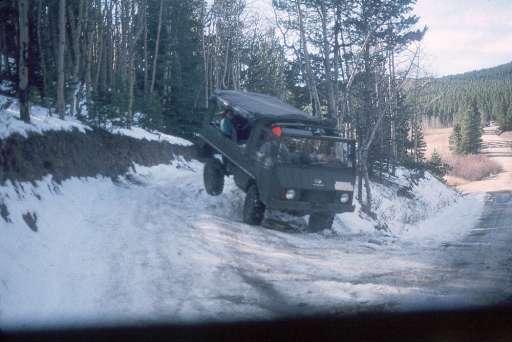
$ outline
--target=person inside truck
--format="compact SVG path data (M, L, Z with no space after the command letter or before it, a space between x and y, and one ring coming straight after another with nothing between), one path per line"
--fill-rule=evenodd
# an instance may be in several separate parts
M263 133L263 137L261 141L261 145L258 151L257 156L260 160L263 156L270 158L274 155L274 152L277 152L277 157L280 163L289 163L291 158L290 155L291 155L289 150L285 143L279 141L276 136L264 131Z
M227 137L242 145L246 143L249 137L250 133L250 126L248 120L239 115L235 115L231 109L227 109L220 115L223 117L220 124L220 128L223 134Z
M233 124L233 111L229 109L225 109L221 114L220 129L223 134L227 137L231 139L233 138L233 134L235 133L235 128Z

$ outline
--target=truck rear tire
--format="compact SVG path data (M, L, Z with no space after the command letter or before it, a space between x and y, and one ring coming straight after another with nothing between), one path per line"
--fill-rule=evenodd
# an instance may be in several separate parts
M308 228L309 232L318 232L322 231L326 229L331 229L334 221L335 214L327 213L315 213L310 215L308 224Z
M203 172L204 185L207 193L212 196L216 196L220 195L223 191L224 185L224 177L225 173L224 168L221 162L217 159L213 158L210 158L206 161Z
M248 190L245 199L243 211L243 222L250 225L260 225L264 217L265 205L260 201L259 197L259 193L256 185L251 185Z

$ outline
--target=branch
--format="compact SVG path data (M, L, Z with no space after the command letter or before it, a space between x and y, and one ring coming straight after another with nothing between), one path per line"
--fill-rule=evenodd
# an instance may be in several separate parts
M355 62L355 68L351 74L349 80L345 89L347 91L350 89L354 80L355 76L359 70L359 63L358 63L360 58L361 52L359 54L358 61ZM372 33L370 32L368 32L368 33L363 44L361 51L364 51L369 43Z
M419 53L420 48L418 47L417 47L413 57L412 58L408 68L404 75L402 80L396 90L396 93L398 93L401 91L405 84L408 76L414 64L414 60L415 60Z

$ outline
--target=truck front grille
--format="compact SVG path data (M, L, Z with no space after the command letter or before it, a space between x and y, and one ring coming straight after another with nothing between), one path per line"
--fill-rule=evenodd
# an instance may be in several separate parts
M301 192L300 200L303 201L314 203L330 203L337 202L339 197L339 195L334 191L311 190L305 190Z

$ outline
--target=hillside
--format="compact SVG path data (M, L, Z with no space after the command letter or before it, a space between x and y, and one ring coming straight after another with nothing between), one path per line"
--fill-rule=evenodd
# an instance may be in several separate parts
M492 120L497 122L503 129L508 130L512 129L512 62L491 68L433 79L430 82L420 94L420 100L425 116L430 119L429 123L435 123L447 126L458 120L458 115L465 110L472 99L476 100L483 119L486 123Z
M487 68L469 72L458 74L446 76L439 78L439 80L502 80L512 80L512 62L510 62L505 64L496 66L491 68Z

